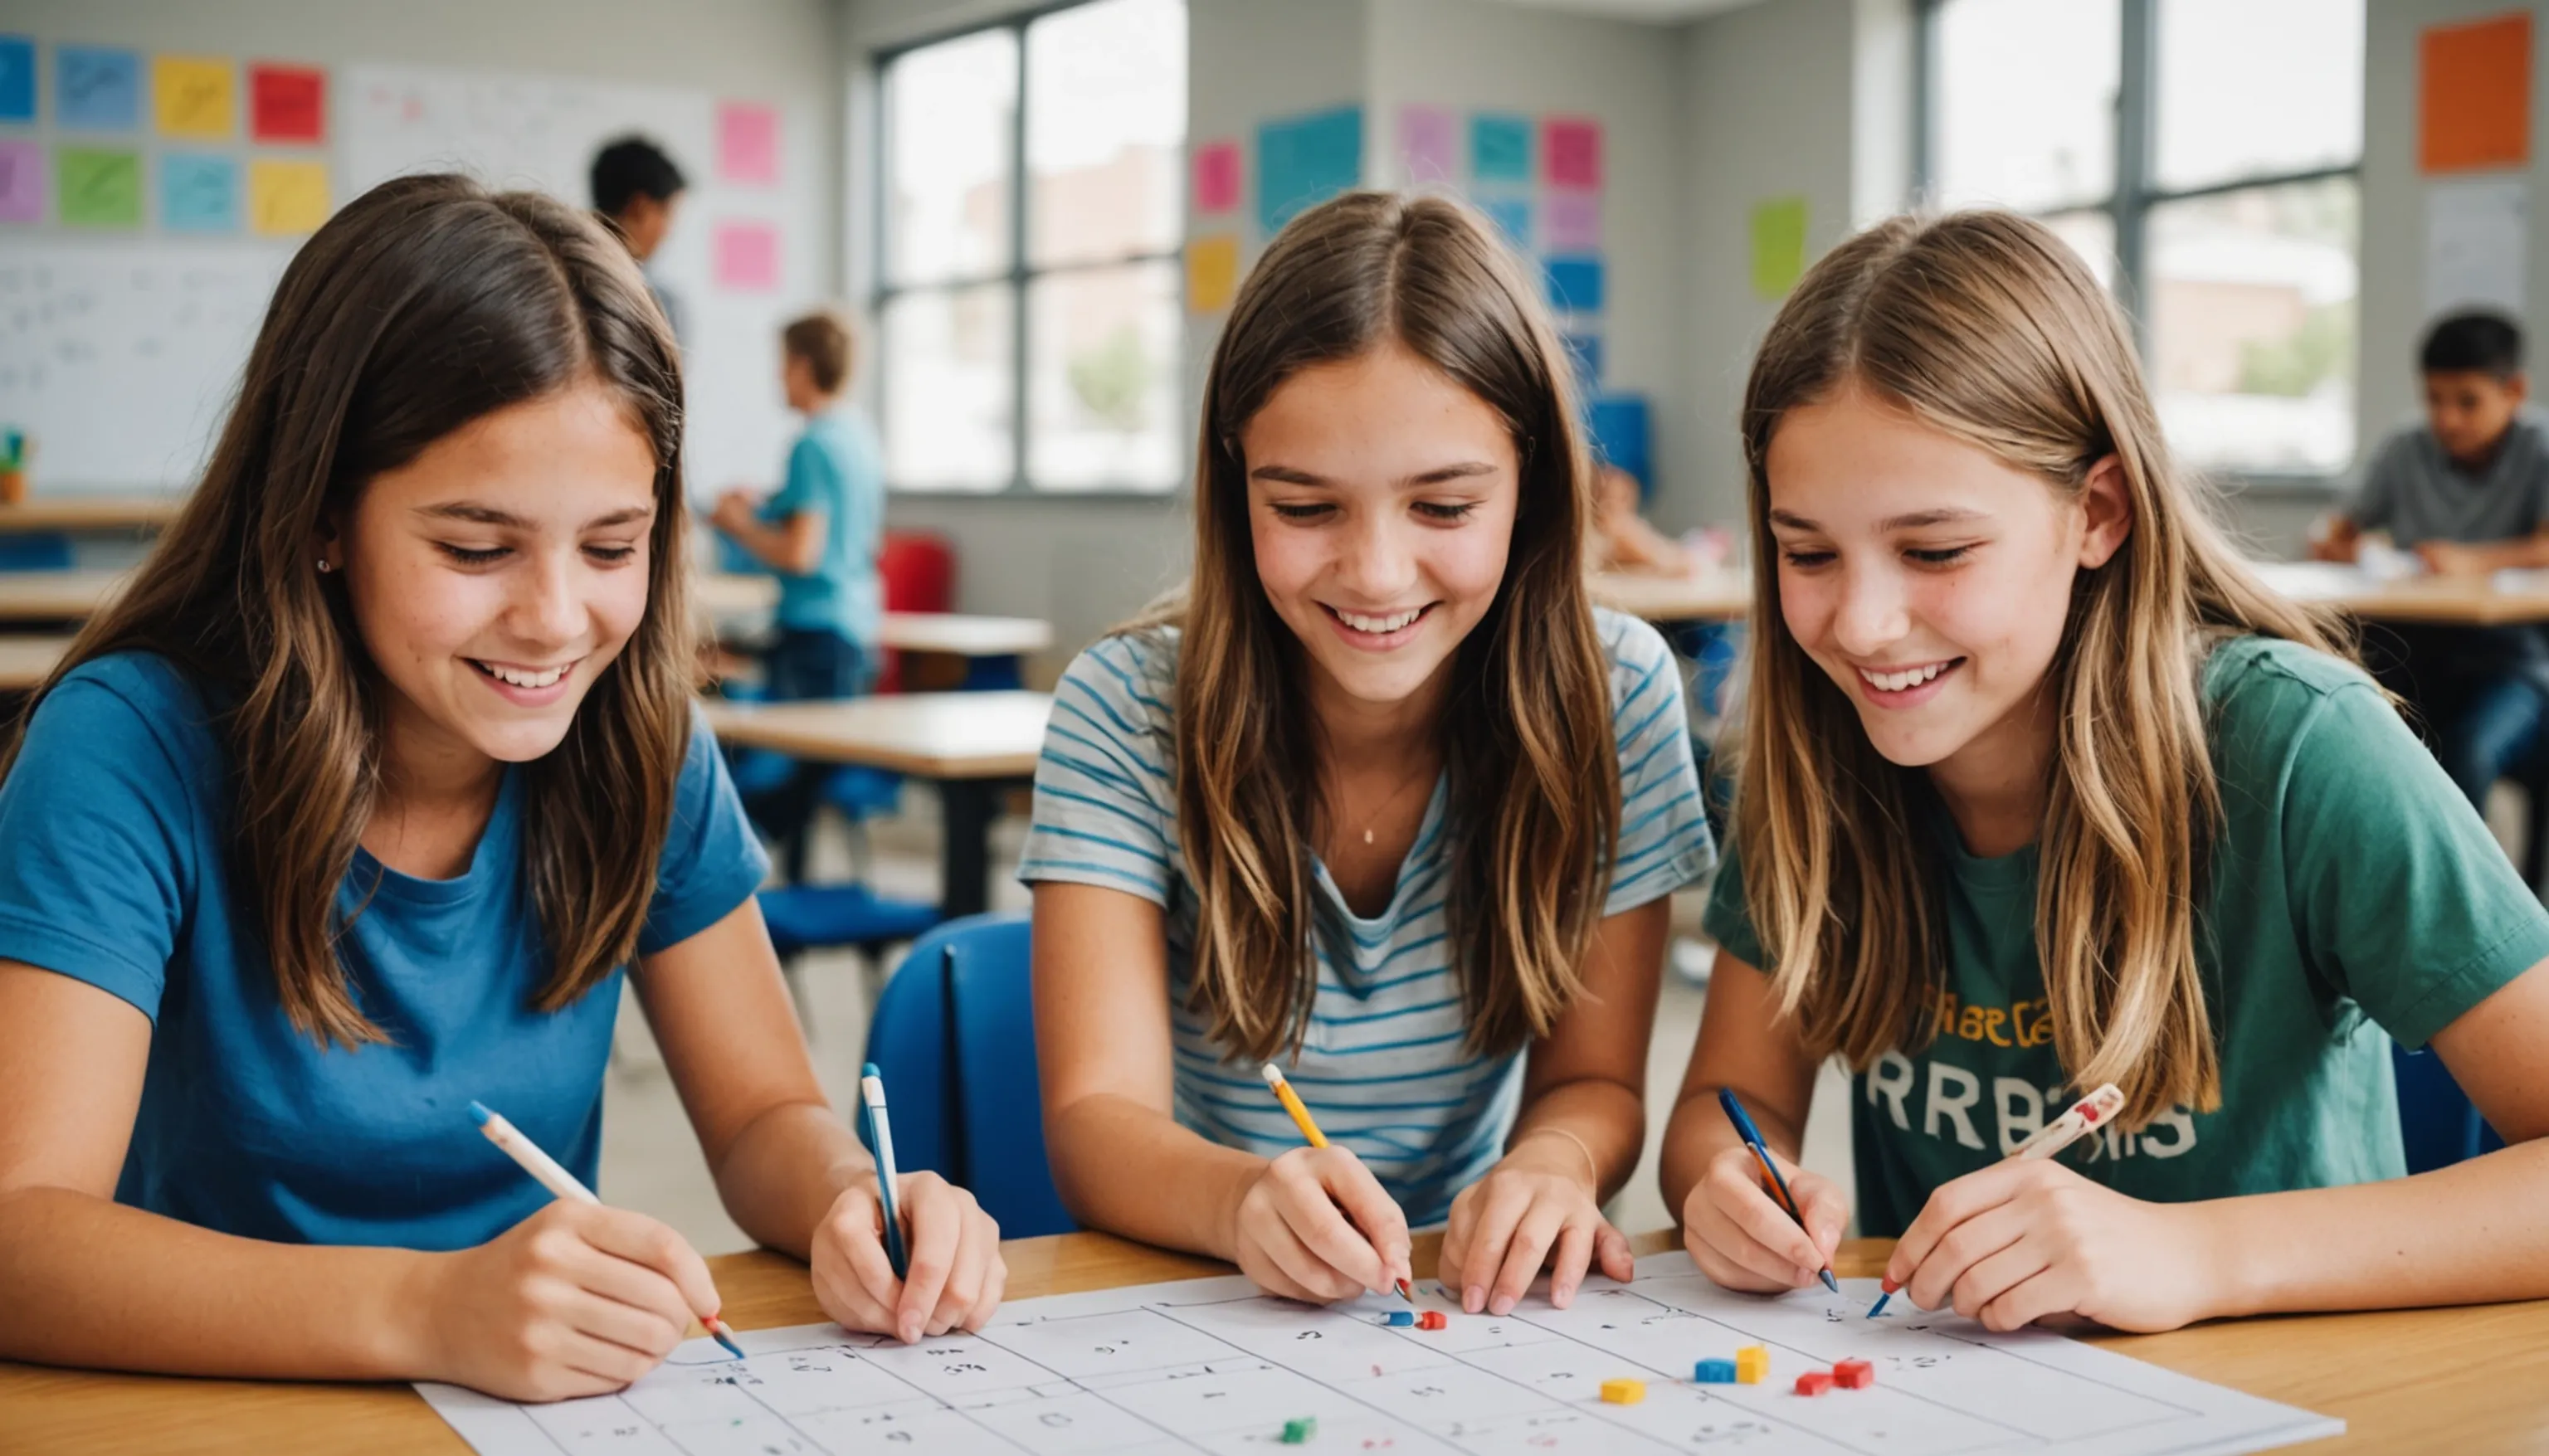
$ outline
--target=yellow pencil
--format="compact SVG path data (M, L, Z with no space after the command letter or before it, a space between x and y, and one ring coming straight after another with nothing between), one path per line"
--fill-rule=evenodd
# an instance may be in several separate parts
M1271 1062L1262 1067L1264 1078L1311 1147L1325 1147L1330 1144L1306 1107L1278 1068ZM1394 1288L1405 1302L1413 1305L1412 1288L1408 1280L1403 1278L1395 1281Z

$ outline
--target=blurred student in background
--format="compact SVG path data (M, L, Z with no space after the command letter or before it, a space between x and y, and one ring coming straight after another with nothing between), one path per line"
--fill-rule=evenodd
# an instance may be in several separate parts
M680 341L688 338L687 320L677 295L667 291L651 263L671 229L687 185L685 176L667 153L645 137L630 135L606 144L595 156L589 176L594 210L613 224L640 266L649 290Z
M2387 530L2395 547L2415 553L2429 570L2443 575L2483 575L2500 569L2549 566L2549 414L2528 404L2520 331L2512 319L2492 312L2467 312L2442 318L2428 332L2420 354L2428 423L2395 432L2376 450L2349 504L2323 522L2312 546L2321 560L2356 562L2366 530ZM2538 748L2549 707L2549 645L2535 626L2484 627L2406 626L2368 632L2365 657L2385 683L2417 706L2439 759L2456 783L2481 806L2492 782L2526 763Z

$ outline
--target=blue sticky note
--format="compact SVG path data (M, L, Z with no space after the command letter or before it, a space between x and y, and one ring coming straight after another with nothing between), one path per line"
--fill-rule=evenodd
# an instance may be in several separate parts
M1359 184L1364 150L1362 109L1350 106L1263 124L1258 131L1258 219L1265 233L1272 236L1300 212Z
M0 122L33 122L36 116L35 44L31 39L15 36L0 36Z
M1601 381L1604 363L1603 340L1600 335L1570 333L1565 335L1564 342L1575 363L1576 379L1581 390L1588 393Z
M239 166L233 157L212 154L166 153L159 160L161 225L168 230L194 232L237 232L240 228Z
M60 127L85 130L128 131L138 128L141 120L141 69L139 52L120 48L65 46L56 48L56 122Z
M1594 449L1601 459L1638 479L1643 487L1652 486L1651 417L1649 402L1644 396L1620 394L1594 397L1587 411Z
M1515 248L1526 252L1530 251L1531 204L1526 198L1483 199L1477 204L1504 234L1507 241Z
M1600 259L1591 257L1558 257L1546 260L1551 305L1561 312L1600 313L1604 306L1604 269Z
M1535 128L1530 118L1517 115L1484 113L1472 115L1470 123L1471 173L1476 180L1529 182L1532 178L1532 140Z

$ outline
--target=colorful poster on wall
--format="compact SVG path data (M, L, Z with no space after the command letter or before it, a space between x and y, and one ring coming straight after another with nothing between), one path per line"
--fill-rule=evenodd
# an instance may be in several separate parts
M1189 312L1200 314L1218 313L1229 308L1235 296L1239 274L1240 242L1235 234L1217 233L1189 238L1185 250L1185 274L1186 306Z
M2532 43L2530 14L2519 12L2470 24L2426 29L2419 39L2419 156L2422 171L2436 173L2522 165L2528 160Z
M1513 247L1525 253L1533 252L1532 226L1532 203L1527 199L1506 197L1481 199L1476 204L1496 226Z
M36 223L43 221L45 192L47 180L43 147L33 140L0 140L0 223Z
M1543 132L1544 164L1547 184L1555 189L1591 190L1602 187L1602 130L1600 122L1587 118L1552 117L1545 122Z
M1458 180L1458 123L1450 109L1434 106L1408 106L1401 109L1398 120L1398 152L1408 186Z
M1550 257L1546 263L1551 305L1560 313L1597 314L1603 311L1605 299L1605 267L1598 257Z
M138 228L142 221L141 155L132 149L65 146L56 151L57 217L66 226L121 228Z
M1258 131L1258 222L1269 237L1300 211L1359 185L1363 154L1363 115L1360 108L1351 106L1263 124Z
M266 236L298 236L317 230L331 212L330 179L327 163L314 160L257 159L250 162L248 191L250 227L255 233Z
M249 67L249 128L251 139L265 144L320 145L326 141L326 72L316 67L256 62Z
M1786 297L1805 270L1808 201L1799 195L1756 202L1750 216L1751 285L1756 297L1775 301Z
M236 160L227 155L171 152L159 157L160 227L174 232L233 233L240 230L240 198L239 169Z
M90 131L132 131L140 126L140 55L134 50L107 47L64 46L55 47L55 119L62 129Z
M1544 246L1553 253L1596 253L1602 248L1601 200L1598 193L1560 192L1550 195L1544 202Z
M1481 113L1470 117L1470 169L1473 180L1527 182L1533 178L1531 159L1533 125L1527 116Z
M32 123L36 115L36 49L32 39L16 36L0 36L0 122Z
M1240 145L1235 140L1222 139L1204 143L1196 148L1193 159L1193 194L1195 211L1206 214L1221 214L1236 210L1240 206L1242 187Z
M163 55L152 58L152 85L157 129L162 136L194 139L226 139L235 134L236 109L236 68L225 58Z
M780 179L779 143L780 118L776 107L756 103L724 102L717 108L717 156L720 181L751 185L775 185Z
M729 221L718 224L712 234L713 277L718 288L741 292L768 292L778 289L781 276L778 229L771 224L754 221Z
M1564 336L1564 344L1575 363L1576 377L1580 392L1588 394L1594 391L1601 381L1604 363L1603 339L1599 334L1569 333Z

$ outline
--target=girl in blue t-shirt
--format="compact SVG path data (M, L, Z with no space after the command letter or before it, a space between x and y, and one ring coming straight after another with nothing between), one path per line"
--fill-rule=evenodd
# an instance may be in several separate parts
M2079 255L2039 222L1982 211L1885 222L1835 249L1802 280L1759 345L1741 415L1757 579L1734 828L1705 923L1722 946L1661 1167L1696 1264L1722 1286L1765 1293L1808 1285L1831 1258L1853 1210L1833 1180L1790 1169L1805 1228L1774 1204L1715 1093L1738 1089L1778 1153L1795 1158L1823 1059L1845 1058L1860 1227L1897 1239L1885 1273L1921 1309L1949 1308L1999 1329L2069 1316L2140 1331L2247 1314L2549 1296L2549 1241L2535 1213L2549 1197L2549 915L2387 699L2317 616L2267 589L2234 551L2171 457L2124 317ZM2432 1049L2512 1147L2407 1178L2392 1041ZM2008 1157L2077 1100L2112 1082L2122 1108L2058 1159Z
M1193 575L1181 602L1083 653L1057 691L1021 874L1035 884L1036 1012L1050 1154L1061 1194L1086 1224L1233 1260L1266 1290L1324 1301L1408 1278L1409 1225L1446 1225L1438 1276L1469 1312L1507 1313L1545 1267L1563 1306L1591 1268L1629 1278L1629 1246L1600 1209L1633 1172L1643 1146L1645 1066L1672 892L1713 861L1674 664L1652 627L1589 605L1580 560L1591 504L1568 366L1526 271L1474 213L1442 199L1357 192L1303 213L1275 239L1239 294L1205 383ZM1277 1060L1331 1142L1309 1149L1259 1073Z
M551 1198L476 1132L467 1106L484 1101L591 1185L599 1158L602 1084L626 965L729 1213L758 1241L810 1260L815 1295L836 1320L912 1338L988 1319L1004 1281L993 1226L966 1194L925 1173L900 1180L913 1274L897 1282L883 1251L875 1168L827 1104L808 1064L752 894L766 867L693 706L680 465L681 386L672 339L623 248L586 217L547 199L427 175L384 183L328 222L285 271L203 482L124 597L94 620L0 749L0 1356L229 1377L446 1380L524 1400L615 1390L648 1371L719 1298L698 1253L652 1218Z

